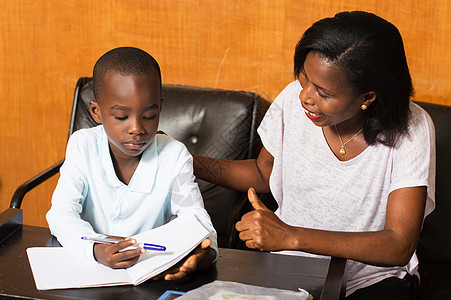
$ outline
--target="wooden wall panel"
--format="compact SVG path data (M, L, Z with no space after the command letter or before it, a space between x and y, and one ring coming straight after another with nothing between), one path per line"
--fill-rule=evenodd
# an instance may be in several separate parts
M16 0L2 2L0 14L0 154L0 211L5 210L16 187L35 174L63 158L74 86L78 77L90 76L93 64L100 55L113 47L131 45L145 49L160 62L164 83L170 83L255 91L271 101L285 85L292 80L292 57L294 47L305 29L317 20L343 10L364 10L374 12L395 24L403 36L418 100L451 105L451 62L449 57L451 24L448 17L451 13L451 2L447 0L418 0L402 1L380 0L301 0L231 1L157 0L107 0L103 1L73 0ZM50 205L50 198L57 179L53 179L29 194L23 203L25 224L47 226L44 216Z

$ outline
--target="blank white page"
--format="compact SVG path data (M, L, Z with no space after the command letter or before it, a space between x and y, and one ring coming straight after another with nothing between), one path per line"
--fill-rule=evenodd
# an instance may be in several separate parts
M138 284L166 270L175 264L183 258L205 239L210 233L196 218L194 215L189 214L180 216L168 223L152 230L133 236L139 243L150 243L166 246L166 251L146 251L146 253L142 254L137 264L127 269L127 271L133 283Z
M38 290L57 289L80 287L90 287L108 285L115 284L113 285L129 284L130 280L128 275L125 269L118 269L114 270L99 263L84 260L63 247L35 247L26 249L36 285Z

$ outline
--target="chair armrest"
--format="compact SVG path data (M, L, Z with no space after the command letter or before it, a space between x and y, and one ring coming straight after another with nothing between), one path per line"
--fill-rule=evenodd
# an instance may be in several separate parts
M22 227L23 223L23 213L21 209L8 208L8 209L1 213L0 216L0 242L7 238L7 237L18 229Z
M60 168L64 161L63 159L57 163L34 177L27 181L17 188L11 200L10 208L20 208L23 199L26 193L54 175L59 172Z

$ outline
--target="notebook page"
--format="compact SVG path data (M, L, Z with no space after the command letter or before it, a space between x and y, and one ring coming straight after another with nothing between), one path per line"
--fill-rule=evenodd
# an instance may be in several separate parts
M127 269L129 276L134 284L138 284L166 270L175 264L183 258L206 238L210 233L197 219L194 215L189 214L180 216L168 223L152 230L137 235L133 237L139 242L156 244L166 246L166 251L146 251L140 258L137 264Z
M124 269L112 269L99 263L84 260L62 247L33 247L27 249L27 253L36 285L38 290L42 290L81 287L89 287L111 285L117 285L130 284L130 279L127 273Z

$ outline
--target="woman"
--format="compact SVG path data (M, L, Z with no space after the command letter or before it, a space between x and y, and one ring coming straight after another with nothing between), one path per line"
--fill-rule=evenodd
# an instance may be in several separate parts
M424 217L434 209L435 167L434 126L428 114L410 100L413 90L401 36L395 26L375 15L364 12L343 12L315 23L306 31L296 47L294 61L294 73L296 80L288 85L275 100L266 114L258 130L264 146L256 160L227 161L195 156L195 174L200 178L239 190L249 190L249 198L255 210L248 213L235 225L242 239L249 248L298 255L324 255L348 258L347 295L349 299L413 299L416 293L418 260L414 253ZM258 192L271 192L280 206L275 214L268 210L255 195L254 190Z

